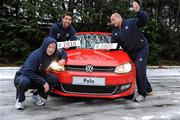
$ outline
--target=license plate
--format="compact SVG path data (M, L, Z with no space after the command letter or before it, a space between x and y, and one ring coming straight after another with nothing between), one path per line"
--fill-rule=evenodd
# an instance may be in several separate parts
M117 49L117 43L102 43L100 44L95 44L94 49Z
M75 85L82 85L97 86L105 86L105 78L91 77L75 77L74 75L72 84Z
M60 48L66 48L73 47L80 46L80 41L76 40L78 41L69 41L61 42L57 42L57 46L58 50Z

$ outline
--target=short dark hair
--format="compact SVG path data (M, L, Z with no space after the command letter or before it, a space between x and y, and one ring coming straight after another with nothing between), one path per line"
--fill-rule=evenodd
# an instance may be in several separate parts
M73 17L73 14L70 12L65 12L63 16L61 17L64 18L65 16L69 16Z
M142 5L142 0L132 0L130 1L132 5L133 2L137 2L141 7Z

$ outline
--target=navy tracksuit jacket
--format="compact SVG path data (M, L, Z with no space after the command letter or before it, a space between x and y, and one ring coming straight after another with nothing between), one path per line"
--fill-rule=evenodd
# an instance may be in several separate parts
M124 51L126 51L134 62L136 66L136 76L138 91L138 93L144 96L146 96L147 91L148 92L151 92L152 90L151 86L147 79L146 74L146 70L147 60L149 52L148 42L144 35L143 34L139 29L139 27L143 26L147 23L148 19L147 13L145 11L141 10L137 13L137 17L135 18L127 19L123 20L123 22L121 26L121 28L114 28L112 32L112 42L117 42L118 44L118 49L120 45L122 47Z
M25 99L25 92L29 89L38 89L37 93L35 94L39 94L42 97L46 99L47 97L47 93L44 93L44 88L43 86L46 82L52 87L56 84L58 80L57 77L51 74L47 74L46 71L46 70L52 61L57 60L63 59L66 60L66 53L63 49L61 50L57 50L57 46L53 55L49 56L47 54L47 49L50 43L57 43L55 39L51 37L48 37L44 39L42 46L38 49L35 50L30 54L25 62L18 72L17 70L14 81L15 86L17 89L16 95L16 99L19 99L19 102L23 102Z

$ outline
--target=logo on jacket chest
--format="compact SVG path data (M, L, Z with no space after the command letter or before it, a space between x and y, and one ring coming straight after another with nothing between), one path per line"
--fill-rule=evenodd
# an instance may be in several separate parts
M125 26L125 30L128 30L130 28L127 26Z
M60 36L60 33L57 33L57 38L61 37Z
M60 38L61 34L59 33L58 32L56 37L59 38ZM71 35L68 33L66 34L65 35L66 39L67 38ZM63 36L63 35L62 34L62 36Z
M42 64L40 64L38 68L40 71L42 68Z
M118 36L121 33L123 34L125 32L124 30L128 30L130 28L127 26L124 27L124 30L123 29L118 32L116 32L114 33L114 36ZM124 31L124 32L123 31Z
M70 35L67 33L65 36L68 38Z

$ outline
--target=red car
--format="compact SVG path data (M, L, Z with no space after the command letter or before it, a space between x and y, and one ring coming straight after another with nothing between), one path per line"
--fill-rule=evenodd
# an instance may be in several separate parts
M114 50L110 51L104 50L94 49L95 44L106 43L110 43L111 39L111 34L103 32L81 32L76 35L80 41L81 45L75 49L71 49L67 50L67 61L65 66L65 70L61 71L51 70L51 74L52 73L58 76L59 80L59 84L56 88L51 91L54 93L62 96L71 97L76 97L97 98L108 98L110 99L123 97L132 98L135 91L136 79L136 75L135 66L131 60L127 53L122 50Z

